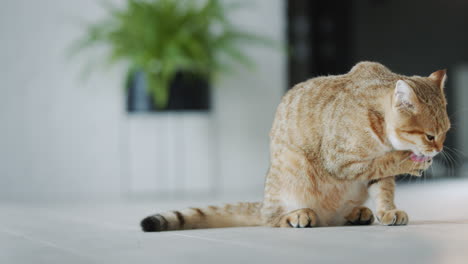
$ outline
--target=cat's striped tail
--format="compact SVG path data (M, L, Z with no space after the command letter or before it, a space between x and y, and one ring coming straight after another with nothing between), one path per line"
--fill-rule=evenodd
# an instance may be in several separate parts
M190 208L178 211L173 211L152 215L145 218L141 221L141 226L144 232L154 232L174 230L213 228L248 226L255 226L262 225L260 211L262 204L261 202L249 203L251 202L240 202L242 203L231 204L227 204L223 206L209 206L202 208Z

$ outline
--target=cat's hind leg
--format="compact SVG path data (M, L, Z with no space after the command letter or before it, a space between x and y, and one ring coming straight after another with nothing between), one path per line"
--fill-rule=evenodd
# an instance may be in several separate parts
M318 218L316 214L313 209L307 208L302 208L285 214L281 216L275 220L273 226L278 227L282 227L303 228L309 228L318 226Z
M374 221L374 216L372 212L369 208L362 206L358 206L360 207L355 207L347 217L346 215L347 224L350 225L371 225Z
M265 225L275 227L291 227L295 228L314 227L319 225L318 211L314 211L320 191L318 187L318 181L315 177L318 173L314 167L309 161L303 151L292 146L286 145L281 145L281 151L272 152L272 161L265 184L265 194L263 204L261 211L262 219Z

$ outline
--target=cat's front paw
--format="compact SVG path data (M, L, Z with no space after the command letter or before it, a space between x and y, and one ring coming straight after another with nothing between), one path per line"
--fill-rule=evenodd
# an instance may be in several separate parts
M347 224L354 225L369 225L373 223L374 221L374 216L372 212L369 208L362 206L358 207L355 207L351 212L346 218L347 222Z
M394 209L396 210L380 211L377 214L377 218L379 222L383 225L391 226L402 225L407 225L409 220L407 213L403 211Z
M417 161L412 159L411 156L415 154L410 154L408 155L409 152L401 152L404 153L400 155L404 156L408 156L403 160L403 164L401 164L404 169L405 173L415 176L421 176L423 172L429 168L432 165L433 159L431 158L425 160Z
M420 162L408 161L412 163L410 166L411 170L407 172L409 174L415 176L422 176L423 172L429 168L432 164L432 159L426 161Z
M304 209L299 209L288 213L281 217L279 222L277 227L307 228L318 226L318 219L316 214L312 209L306 208L302 208Z

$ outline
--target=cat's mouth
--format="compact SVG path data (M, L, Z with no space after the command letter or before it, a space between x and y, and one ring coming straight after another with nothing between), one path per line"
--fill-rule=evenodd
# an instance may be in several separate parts
M411 160L415 162L425 162L431 159L432 158L431 156L427 156L420 154L422 155L418 155L414 153L413 152L410 156Z

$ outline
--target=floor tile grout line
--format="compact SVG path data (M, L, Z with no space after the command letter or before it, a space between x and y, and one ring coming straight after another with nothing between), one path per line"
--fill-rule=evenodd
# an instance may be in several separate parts
M98 263L90 256L82 253L73 249L62 247L54 243L44 240L32 237L10 229L8 230L4 229L0 229L0 232L13 236L14 236L25 239L32 242L44 245L48 247L60 250L69 253L69 254L89 259L94 263Z

